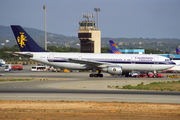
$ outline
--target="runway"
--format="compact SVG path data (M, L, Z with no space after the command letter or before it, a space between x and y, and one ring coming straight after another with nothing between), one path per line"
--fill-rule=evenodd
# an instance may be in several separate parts
M171 79L163 78L155 78L157 79L151 78L115 78L105 73L103 78L88 78L89 73L65 73L43 72L31 72L28 68L21 71L14 71L5 73L1 78L29 78L34 79L34 81L30 81L0 82L0 100L31 100L54 101L98 101L111 102L115 101L120 102L138 102L161 103L180 103L180 92L150 91L125 90L119 89L113 89L106 87L109 85L121 85L121 86L130 84L135 85L141 83L141 82L148 83L156 81L166 81Z

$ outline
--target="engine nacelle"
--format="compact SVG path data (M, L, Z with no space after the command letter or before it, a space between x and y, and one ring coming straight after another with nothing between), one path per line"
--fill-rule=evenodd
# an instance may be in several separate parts
M107 68L103 68L102 71L115 75L121 75L122 73L122 67L118 66L108 66Z

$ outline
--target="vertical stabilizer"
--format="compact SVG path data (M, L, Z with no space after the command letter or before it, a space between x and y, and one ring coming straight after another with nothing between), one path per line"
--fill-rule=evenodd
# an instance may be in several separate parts
M111 51L109 51L109 52L117 54L122 54L120 51L119 47L111 40L109 40L110 45L111 47Z
M15 25L11 25L12 30L14 34L16 40L20 49L20 51L25 52L48 52L46 51L39 46L27 33L21 26Z
M118 50L120 49L115 48L117 47L111 46L112 53L117 54L123 54Z
M176 53L179 54L180 54L180 51L177 47L176 49Z

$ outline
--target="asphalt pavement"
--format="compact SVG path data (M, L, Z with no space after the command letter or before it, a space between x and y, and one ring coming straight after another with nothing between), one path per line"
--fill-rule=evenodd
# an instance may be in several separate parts
M136 85L142 82L145 84L156 81L166 81L177 80L179 79L159 78L135 78L115 77L108 75L110 74L105 73L103 78L89 78L89 72L76 72L66 73L46 71L40 72L31 72L30 70L31 66L29 65L27 66L23 66L24 70L20 71L16 71L4 72L2 66L0 69L0 73L3 73L3 76L0 76L0 79L14 78L18 79L19 78L23 79L27 78L32 80L30 81L18 81L0 82L0 100L36 100L59 101L63 100L74 101L102 101L111 102L115 101L120 102L141 102L164 103L180 103L180 92L176 92L170 91L167 92L163 91L149 91L127 90L118 89L112 88L107 87L110 86L115 86L120 85L118 86L131 85Z

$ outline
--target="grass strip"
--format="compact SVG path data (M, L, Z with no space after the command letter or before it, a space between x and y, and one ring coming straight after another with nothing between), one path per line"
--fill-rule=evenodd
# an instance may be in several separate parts
M135 86L129 85L122 86L122 88L120 88L117 86L113 87L115 86L106 86L109 88L124 89L129 89L144 90L149 90L164 91L180 91L180 79L179 81L175 81L159 82L153 82L149 84L144 85L144 83L142 82L139 84Z
M0 82L9 81L30 81L30 79L15 79L11 78L9 79L0 79Z

